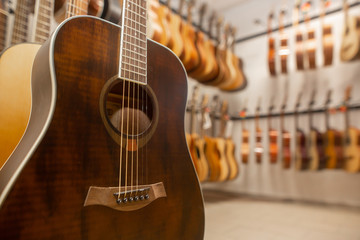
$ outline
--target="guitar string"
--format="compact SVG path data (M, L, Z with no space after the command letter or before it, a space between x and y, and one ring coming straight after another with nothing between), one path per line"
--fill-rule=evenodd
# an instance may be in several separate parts
M135 105L133 101L133 109L137 111L136 131L136 189L135 189L137 194L138 192L138 155L139 137L138 139L139 133L139 112L138 108L139 100L137 99L137 106L135 109ZM139 83L137 83L136 86L137 94L137 98L139 97ZM135 89L134 87L133 98L135 101ZM138 82L140 80L140 76L138 74L137 79ZM136 0L136 5L138 4L138 0ZM134 120L134 116L133 114L133 118ZM134 128L135 128L134 124L133 127ZM138 10L138 8L135 9Z
M131 147L131 196L133 192L133 186L134 186L133 182L134 176L134 139L133 140L134 132L134 101L135 97L134 93L135 87L135 83L131 83L132 87L132 119L131 132L132 136L131 141L132 146ZM129 10L130 9L132 8L134 4L130 4ZM131 53L132 57L134 57L134 53ZM134 74L134 81L136 77L136 74ZM131 12L130 14L132 15ZM130 101L130 98L129 99Z

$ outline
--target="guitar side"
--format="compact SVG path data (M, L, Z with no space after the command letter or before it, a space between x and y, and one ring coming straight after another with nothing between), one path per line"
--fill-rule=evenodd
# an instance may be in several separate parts
M148 88L154 92L158 109L158 126L147 143L147 180L139 184L163 182L167 197L157 199L147 206L135 211L119 211L98 205L83 207L90 186L117 187L119 178L119 146L106 131L100 115L99 106L101 91L106 81L116 75L118 70L118 51L121 31L119 27L99 19L88 17L76 17L68 20L61 25L53 36L40 49L35 59L32 76L33 106L27 131L13 155L0 171L0 189L1 193L0 228L2 239L119 239L203 239L204 229L204 210L201 192L194 168L187 149L184 132L184 119L186 96L186 74L179 60L167 49L148 39ZM144 224L144 219L152 219ZM173 139L169 145L167 139ZM16 173L14 180L12 173Z

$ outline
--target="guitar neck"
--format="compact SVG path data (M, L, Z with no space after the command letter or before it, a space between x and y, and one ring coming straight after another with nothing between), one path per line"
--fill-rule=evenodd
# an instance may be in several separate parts
M31 0L18 0L16 5L15 16L15 17L11 42L12 45L28 41L28 26L29 16L31 12Z
M48 39L50 35L51 27L52 10L54 7L54 1L52 0L37 0L35 8L35 11L34 22L36 22L35 30L32 41L34 42L41 43L45 42Z
M88 11L88 5L89 1L87 0L68 0L67 3L66 19L71 17L74 16L83 15L87 15ZM125 3L125 0L124 1Z
M3 6L2 6L0 2L0 52L6 47L6 41L7 31L7 27L8 13Z

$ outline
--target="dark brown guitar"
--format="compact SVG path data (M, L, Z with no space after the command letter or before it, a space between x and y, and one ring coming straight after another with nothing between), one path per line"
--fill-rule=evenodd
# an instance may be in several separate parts
M295 6L294 7L293 16L294 21L293 22L293 26L296 32L295 35L295 50L296 62L297 70L304 70L304 47L303 32L299 29L298 24L299 26L299 16L300 10L301 0L296 0Z
M306 52L308 67L310 69L315 69L316 67L316 42L315 29L310 27L310 18L309 11L311 7L311 3L312 4L310 0L307 0L304 4L308 6L304 8L308 10L306 10L305 19L305 21L307 28L307 33L306 48Z
M299 126L298 115L298 111L300 106L302 94L302 92L299 92L296 103L295 110L295 125L296 135L295 142L296 140L295 149L295 166L296 170L304 170L308 169L309 161L309 159L307 153L307 147L306 145L307 141L306 136L304 132Z
M93 17L81 16L67 19L40 49L35 59L32 74L32 97L33 105L27 130L17 148L0 171L0 228L2 240L25 239L135 239L204 239L204 210L202 196L195 170L186 145L184 130L184 114L187 91L186 73L177 57L166 48L146 38L146 28L134 29L131 23L146 26L146 1L126 0L121 27ZM134 20L130 11L135 12L138 17Z
M284 32L284 21L285 15L286 13L284 9L282 10L281 10L279 18L279 32L280 44L279 53L280 59L281 73L285 74L288 72L288 68L287 65L288 65L287 61L289 53L290 53L288 43L288 38L286 34Z

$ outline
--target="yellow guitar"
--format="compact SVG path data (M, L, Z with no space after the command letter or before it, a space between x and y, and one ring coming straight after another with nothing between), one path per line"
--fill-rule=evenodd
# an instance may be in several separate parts
M38 50L41 46L40 44L30 43L22 43L9 48L0 56L0 109L1 113L0 120L0 144L1 148L0 155L0 167L2 167L17 145L24 133L28 122L31 106L31 91L30 87L31 79L31 73L34 60ZM38 13L41 13L41 20L36 21L38 16L35 16L34 22L36 23L35 29L34 42L43 43L50 35L50 28L51 12L46 9L52 9L54 2L51 0L41 0L39 5ZM24 38L16 34L12 39L12 43L19 43ZM72 6L78 6L74 4L79 3L79 8L84 7L87 11L87 7L81 2L75 0L71 0ZM69 7L67 16L74 16L74 9ZM23 15L14 20L20 22L24 20ZM45 20L50 24L43 24Z

